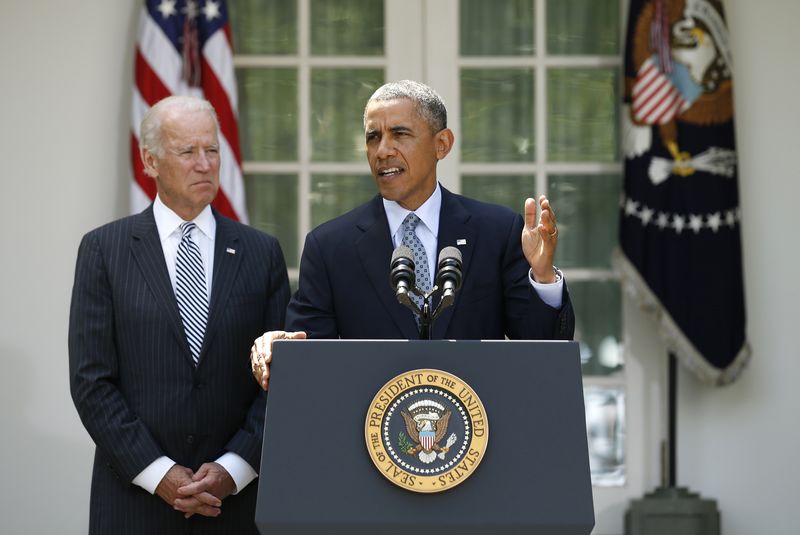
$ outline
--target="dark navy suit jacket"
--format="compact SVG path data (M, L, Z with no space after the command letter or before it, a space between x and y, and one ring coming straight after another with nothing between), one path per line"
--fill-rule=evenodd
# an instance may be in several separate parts
M193 470L231 450L259 471L266 396L251 376L248 353L254 339L265 331L281 328L290 291L283 256L276 239L215 213L217 223L212 288L209 317L198 366L194 367L169 277L151 206L140 214L113 222L84 235L78 254L69 324L69 354L72 397L83 423L96 444L90 507L90 533L257 533L254 523L256 484L249 484L243 491L224 500L221 515L215 519L195 515L188 520L160 499L130 482L155 459L164 455Z
M530 285L528 278L529 267L521 249L522 217L506 208L481 202L454 194L443 188L437 250L454 245L461 251L463 259L463 285L456 295L455 303L434 322L432 338L441 339L571 339L574 332L574 314L565 283L561 308L557 310L544 303ZM389 282L389 269L393 246L381 197L377 196L371 201L315 229L307 236L300 265L299 288L288 306L286 331L306 331L310 338L378 339L418 339L417 327L411 311L398 303Z

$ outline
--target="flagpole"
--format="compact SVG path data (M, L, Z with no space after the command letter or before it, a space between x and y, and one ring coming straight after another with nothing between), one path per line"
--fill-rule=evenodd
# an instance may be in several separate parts
M672 488L676 488L676 457L677 441L676 430L677 398L677 358L674 352L669 351L668 356L668 417L668 487Z

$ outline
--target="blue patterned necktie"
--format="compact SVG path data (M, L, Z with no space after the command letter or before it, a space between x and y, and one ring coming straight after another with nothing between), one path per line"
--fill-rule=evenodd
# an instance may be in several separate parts
M415 227L420 223L420 218L412 212L407 215L402 224L403 233L402 238L402 244L410 248L413 253L415 266L416 286L421 290L426 293L431 290L431 280L426 251L421 241L415 232ZM422 309L423 299L412 293L411 297L418 306ZM420 318L415 314L415 318L419 326Z
M176 258L176 295L178 307L194 363L197 365L203 341L208 315L208 302L205 275L202 259L199 248L190 235L197 226L192 222L184 222L181 226L182 237L178 247Z

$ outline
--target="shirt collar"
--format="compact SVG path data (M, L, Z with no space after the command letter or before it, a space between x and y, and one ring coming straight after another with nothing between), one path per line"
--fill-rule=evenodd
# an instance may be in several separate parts
M442 195L439 183L437 182L435 190L427 200L414 212L431 232L435 238L438 238L439 219L441 207L441 203ZM411 211L404 208L394 201L383 199L383 205L386 213L391 235L395 236L401 226L404 219Z
M159 195L156 196L153 206L153 212L160 239L162 242L174 233L179 230L180 225L184 222L177 214L164 204ZM193 221L204 235L213 242L215 237L216 221L213 215L210 205L207 205Z

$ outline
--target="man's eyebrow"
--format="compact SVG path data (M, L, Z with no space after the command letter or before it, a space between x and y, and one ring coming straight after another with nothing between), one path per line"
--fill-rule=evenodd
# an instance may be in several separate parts
M389 129L394 133L409 133L413 131L410 127L402 125L397 125L399 126L394 126Z

